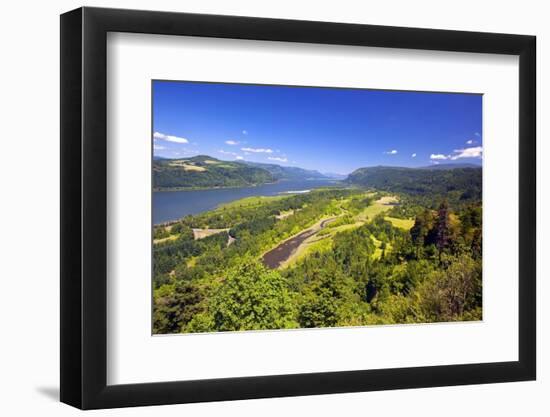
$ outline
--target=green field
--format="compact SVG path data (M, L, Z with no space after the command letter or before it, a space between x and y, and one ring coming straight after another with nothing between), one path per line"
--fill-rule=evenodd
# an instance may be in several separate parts
M382 257L382 253L388 254L391 250L391 244L386 244L386 249L385 247L384 252L381 247L382 246L382 242L372 235L371 234L371 238L376 247L376 248L372 256L372 259L378 260Z
M386 220L392 223L392 225L408 231L412 228L414 224L414 220L412 219L403 219L386 216L385 219Z
M271 202L291 197L291 195L279 195L277 196L257 196L247 197L227 203L222 204L215 210L224 210L238 208L245 208L258 207Z
M282 268L287 268L291 267L295 265L299 262L305 259L314 253L321 253L326 251L330 251L332 247L332 239L329 237L314 237L311 241L307 241L301 246L298 249L293 256L290 257L286 263L282 265Z
M356 218L360 221L367 221L372 220L375 216L391 209L392 207L388 205L383 204L379 202L376 202L370 206L365 208Z

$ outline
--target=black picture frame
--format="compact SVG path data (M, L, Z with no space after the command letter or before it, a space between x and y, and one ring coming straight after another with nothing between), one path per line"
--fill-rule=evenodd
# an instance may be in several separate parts
M61 359L61 401L82 409L89 409L321 394L534 380L536 376L536 121L536 38L532 36L273 19L95 8L84 7L61 15ZM506 362L264 376L107 386L107 277L106 273L107 215L107 182L106 41L108 32L122 32L328 44L517 55L519 59L519 304L519 361Z

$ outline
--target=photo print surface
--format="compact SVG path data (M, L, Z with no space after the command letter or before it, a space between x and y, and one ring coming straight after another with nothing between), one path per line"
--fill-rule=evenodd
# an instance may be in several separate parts
M193 82L153 80L152 85L152 223L153 289L152 300L153 334L164 334L319 328L482 320L482 94Z

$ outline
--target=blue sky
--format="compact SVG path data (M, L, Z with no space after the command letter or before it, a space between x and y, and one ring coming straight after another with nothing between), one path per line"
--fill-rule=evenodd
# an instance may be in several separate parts
M482 95L349 89L249 85L237 84L153 81L153 127L154 155L171 158L183 158L203 154L226 160L246 160L315 169L324 172L347 174L358 168L379 165L416 167L440 163L468 162L481 164L482 150Z

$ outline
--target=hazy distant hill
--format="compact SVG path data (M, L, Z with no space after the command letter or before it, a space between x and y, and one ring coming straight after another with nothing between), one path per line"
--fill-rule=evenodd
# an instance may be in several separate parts
M417 169L439 170L445 170L463 168L481 168L481 165L470 163L446 163L444 164L440 164L427 166L419 168Z
M480 199L482 188L482 171L481 167L470 168L472 167L462 168L457 167L433 169L433 167L425 168L413 168L378 166L376 167L360 168L351 173L346 180L350 184L376 188L382 190L415 194L440 194L455 193L459 199Z
M204 188L249 186L271 182L275 180L274 176L268 170L238 162L224 161L205 155L201 155L190 158L174 159L153 159L153 189L174 189L179 188L183 189Z
M348 175L344 174L333 173L327 172L323 172L322 175L324 175L326 177L337 180L342 180L346 179Z
M251 166L264 169L268 171L273 175L275 179L280 180L293 180L312 179L329 178L328 176L324 175L319 172L315 170L308 170L303 168L283 166L275 164L260 163L254 162L245 161L244 163Z

